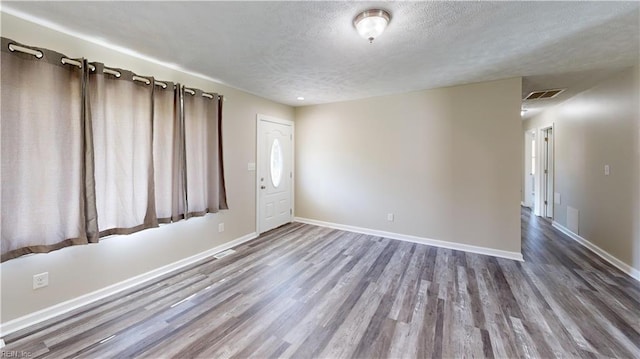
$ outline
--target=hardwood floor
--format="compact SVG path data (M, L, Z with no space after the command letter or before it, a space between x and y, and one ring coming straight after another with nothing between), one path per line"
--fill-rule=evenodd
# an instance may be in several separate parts
M223 258L205 260L182 271L109 298L69 314L7 336L4 356L21 352L30 353L30 358L80 357L85 358L165 357L186 358L263 358L280 357L303 358L443 358L476 357L500 358L601 357L640 358L640 284L523 209L522 228L524 263L295 223L279 228L236 248L237 253Z

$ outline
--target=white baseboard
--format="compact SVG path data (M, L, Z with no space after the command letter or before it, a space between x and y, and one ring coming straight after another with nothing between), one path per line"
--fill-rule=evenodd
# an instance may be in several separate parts
M104 298L154 279L214 255L220 252L241 244L258 237L257 233L253 232L244 236L189 257L177 261L145 273L95 291L18 318L9 321L5 323L0 324L0 338L9 334L38 323L73 310Z
M377 230L353 226L327 222L304 218L296 217L293 219L297 222L320 226L352 232L382 237L404 241L421 244L479 254L503 258L520 261L524 261L522 254L518 252L513 252L465 244L451 242L421 237Z
M634 268L620 260L601 248L562 225L555 221L552 221L552 226L568 236L597 255L633 278L640 281L640 270Z

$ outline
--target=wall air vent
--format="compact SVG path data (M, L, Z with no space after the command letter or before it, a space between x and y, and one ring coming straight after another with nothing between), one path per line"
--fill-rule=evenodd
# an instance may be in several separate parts
M566 90L567 89L550 89L552 90L548 90L536 91L532 92L523 99L525 100L531 100L548 99L556 97L559 94Z

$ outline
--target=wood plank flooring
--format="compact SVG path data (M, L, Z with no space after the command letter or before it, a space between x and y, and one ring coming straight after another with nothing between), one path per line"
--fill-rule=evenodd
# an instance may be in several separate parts
M509 358L594 357L640 358L640 285L632 279L523 209L522 228L524 263L295 223L279 228L236 248L237 252L221 259L207 259L178 272L8 336L0 357L21 355L33 358L276 358L453 358L468 357Z

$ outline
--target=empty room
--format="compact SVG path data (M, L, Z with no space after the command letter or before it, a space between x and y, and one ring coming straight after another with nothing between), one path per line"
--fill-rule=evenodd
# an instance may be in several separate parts
M1 169L0 358L640 358L640 8L639 2L215 1L117 2L1 1L0 105Z

